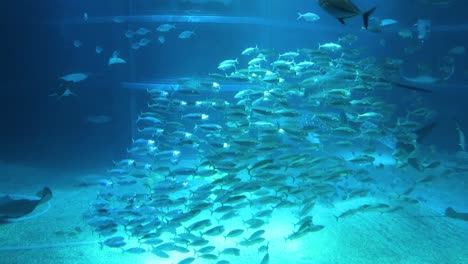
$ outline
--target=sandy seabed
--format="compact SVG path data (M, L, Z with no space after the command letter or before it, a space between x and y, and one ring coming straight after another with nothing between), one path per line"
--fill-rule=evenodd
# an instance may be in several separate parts
M270 264L364 264L368 263L391 264L435 264L446 263L461 264L468 263L468 222L441 217L440 213L424 204L420 204L392 213L381 213L377 212L359 213L336 221L333 212L314 215L314 223L326 226L323 230L311 233L297 240L285 241L284 237L291 233L293 220L286 209L275 210L267 225L264 237L269 241ZM195 255L191 253L171 253L171 259L162 259L149 252L137 255L128 253L122 253L122 249L100 248L98 235L94 234L82 216L92 200L96 198L97 187L79 188L63 181L56 184L52 182L50 185L54 193L50 210L39 217L20 222L0 226L0 263L16 264L71 263L105 264L132 263L153 263L168 264L177 263L183 259ZM225 256L221 258L237 264L261 263L264 253L257 253L258 245L248 247L237 246L242 250L240 256ZM18 193L32 194L41 188L44 181L31 180L14 191ZM233 241L225 242L223 237L216 237L209 240L217 246L236 247ZM4 192L20 182L11 179L2 182L0 191ZM432 186L426 191L434 197L445 197L437 186ZM35 169L18 167L19 173L33 173ZM216 263L217 260L196 259L193 263ZM455 195L468 194L466 187ZM44 210L46 205L41 205L36 211ZM466 196L461 203L466 205ZM325 212L318 207L316 212ZM7 170L15 170L10 166ZM229 223L225 223L228 231ZM448 197L453 200L457 197Z

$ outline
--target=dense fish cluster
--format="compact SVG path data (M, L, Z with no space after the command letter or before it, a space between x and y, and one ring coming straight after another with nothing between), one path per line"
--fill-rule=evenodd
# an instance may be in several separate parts
M316 221L313 210L318 206L329 209L338 221L357 213L375 212L391 213L419 203L411 194L416 185L432 181L434 177L422 178L395 195L377 182L371 172L385 166L406 167L419 172L439 169L440 163L419 152L417 142L422 130L429 128L436 112L417 105L401 116L393 106L382 98L394 86L388 79L400 66L399 61L389 60L381 62L371 57L363 57L359 50L350 48L357 37L348 34L335 43L323 43L316 49L301 49L283 52L255 47L246 48L237 57L219 62L218 71L205 79L181 79L172 91L156 88L148 89L147 109L136 118L137 136L127 150L128 158L114 162L114 167L108 170L109 178L98 183L104 186L84 216L101 239L101 247L120 248L128 254L153 254L155 258L171 258L172 263L191 263L199 259L212 260L218 264L237 263L236 258L252 247L258 248L258 256L249 256L249 263L270 263L269 242L285 243L328 230L325 222ZM332 207L336 202L351 200L358 197L370 197L372 202L361 204L338 212ZM289 220L281 224L289 228L286 234L274 229L271 223L275 215ZM235 92L222 91L228 85L242 88ZM168 25L157 30L169 30L173 27Z

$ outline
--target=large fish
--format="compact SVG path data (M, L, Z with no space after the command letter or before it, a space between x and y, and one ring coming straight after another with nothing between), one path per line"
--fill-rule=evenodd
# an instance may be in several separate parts
M20 218L30 213L40 204L48 201L52 196L52 191L47 187L42 188L44 189L37 193L37 197L25 197L21 196L7 195L0 197L0 224L7 223L11 219Z
M343 24L345 24L345 19L354 17L360 15L364 16L363 17L364 22L364 26L367 30L368 24L369 16L375 11L376 7L374 7L366 12L362 13L360 9L350 0L318 0L319 5L323 9L328 13L335 17Z
M455 211L453 208L449 207L445 209L445 216L452 218L458 219L466 221L468 221L468 213L464 213Z

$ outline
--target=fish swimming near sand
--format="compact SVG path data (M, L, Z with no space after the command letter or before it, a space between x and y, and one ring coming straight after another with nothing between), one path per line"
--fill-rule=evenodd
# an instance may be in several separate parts
M374 7L367 11L363 13L351 0L318 0L319 6L323 9L328 13L336 18L343 24L345 24L345 19L351 18L362 14L363 18L364 28L368 29L369 16L375 11L376 7Z
M468 213L464 213L455 211L453 208L449 207L445 209L445 216L456 219L465 220L463 221L468 221Z
M15 219L20 218L34 211L34 210L38 205L49 201L52 196L52 192L48 187L44 187L42 190L37 193L36 197L27 197L12 195L6 195L0 197L0 223L8 223L10 219Z

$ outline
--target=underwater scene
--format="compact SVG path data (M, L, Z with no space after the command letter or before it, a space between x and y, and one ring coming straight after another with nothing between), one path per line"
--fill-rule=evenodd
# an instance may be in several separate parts
M0 147L0 264L58 263L225 264L414 264L468 264L468 148L465 136L468 131L468 53L467 1L460 0L405 0L383 1L359 0L67 0L3 1L1 54L2 123Z

